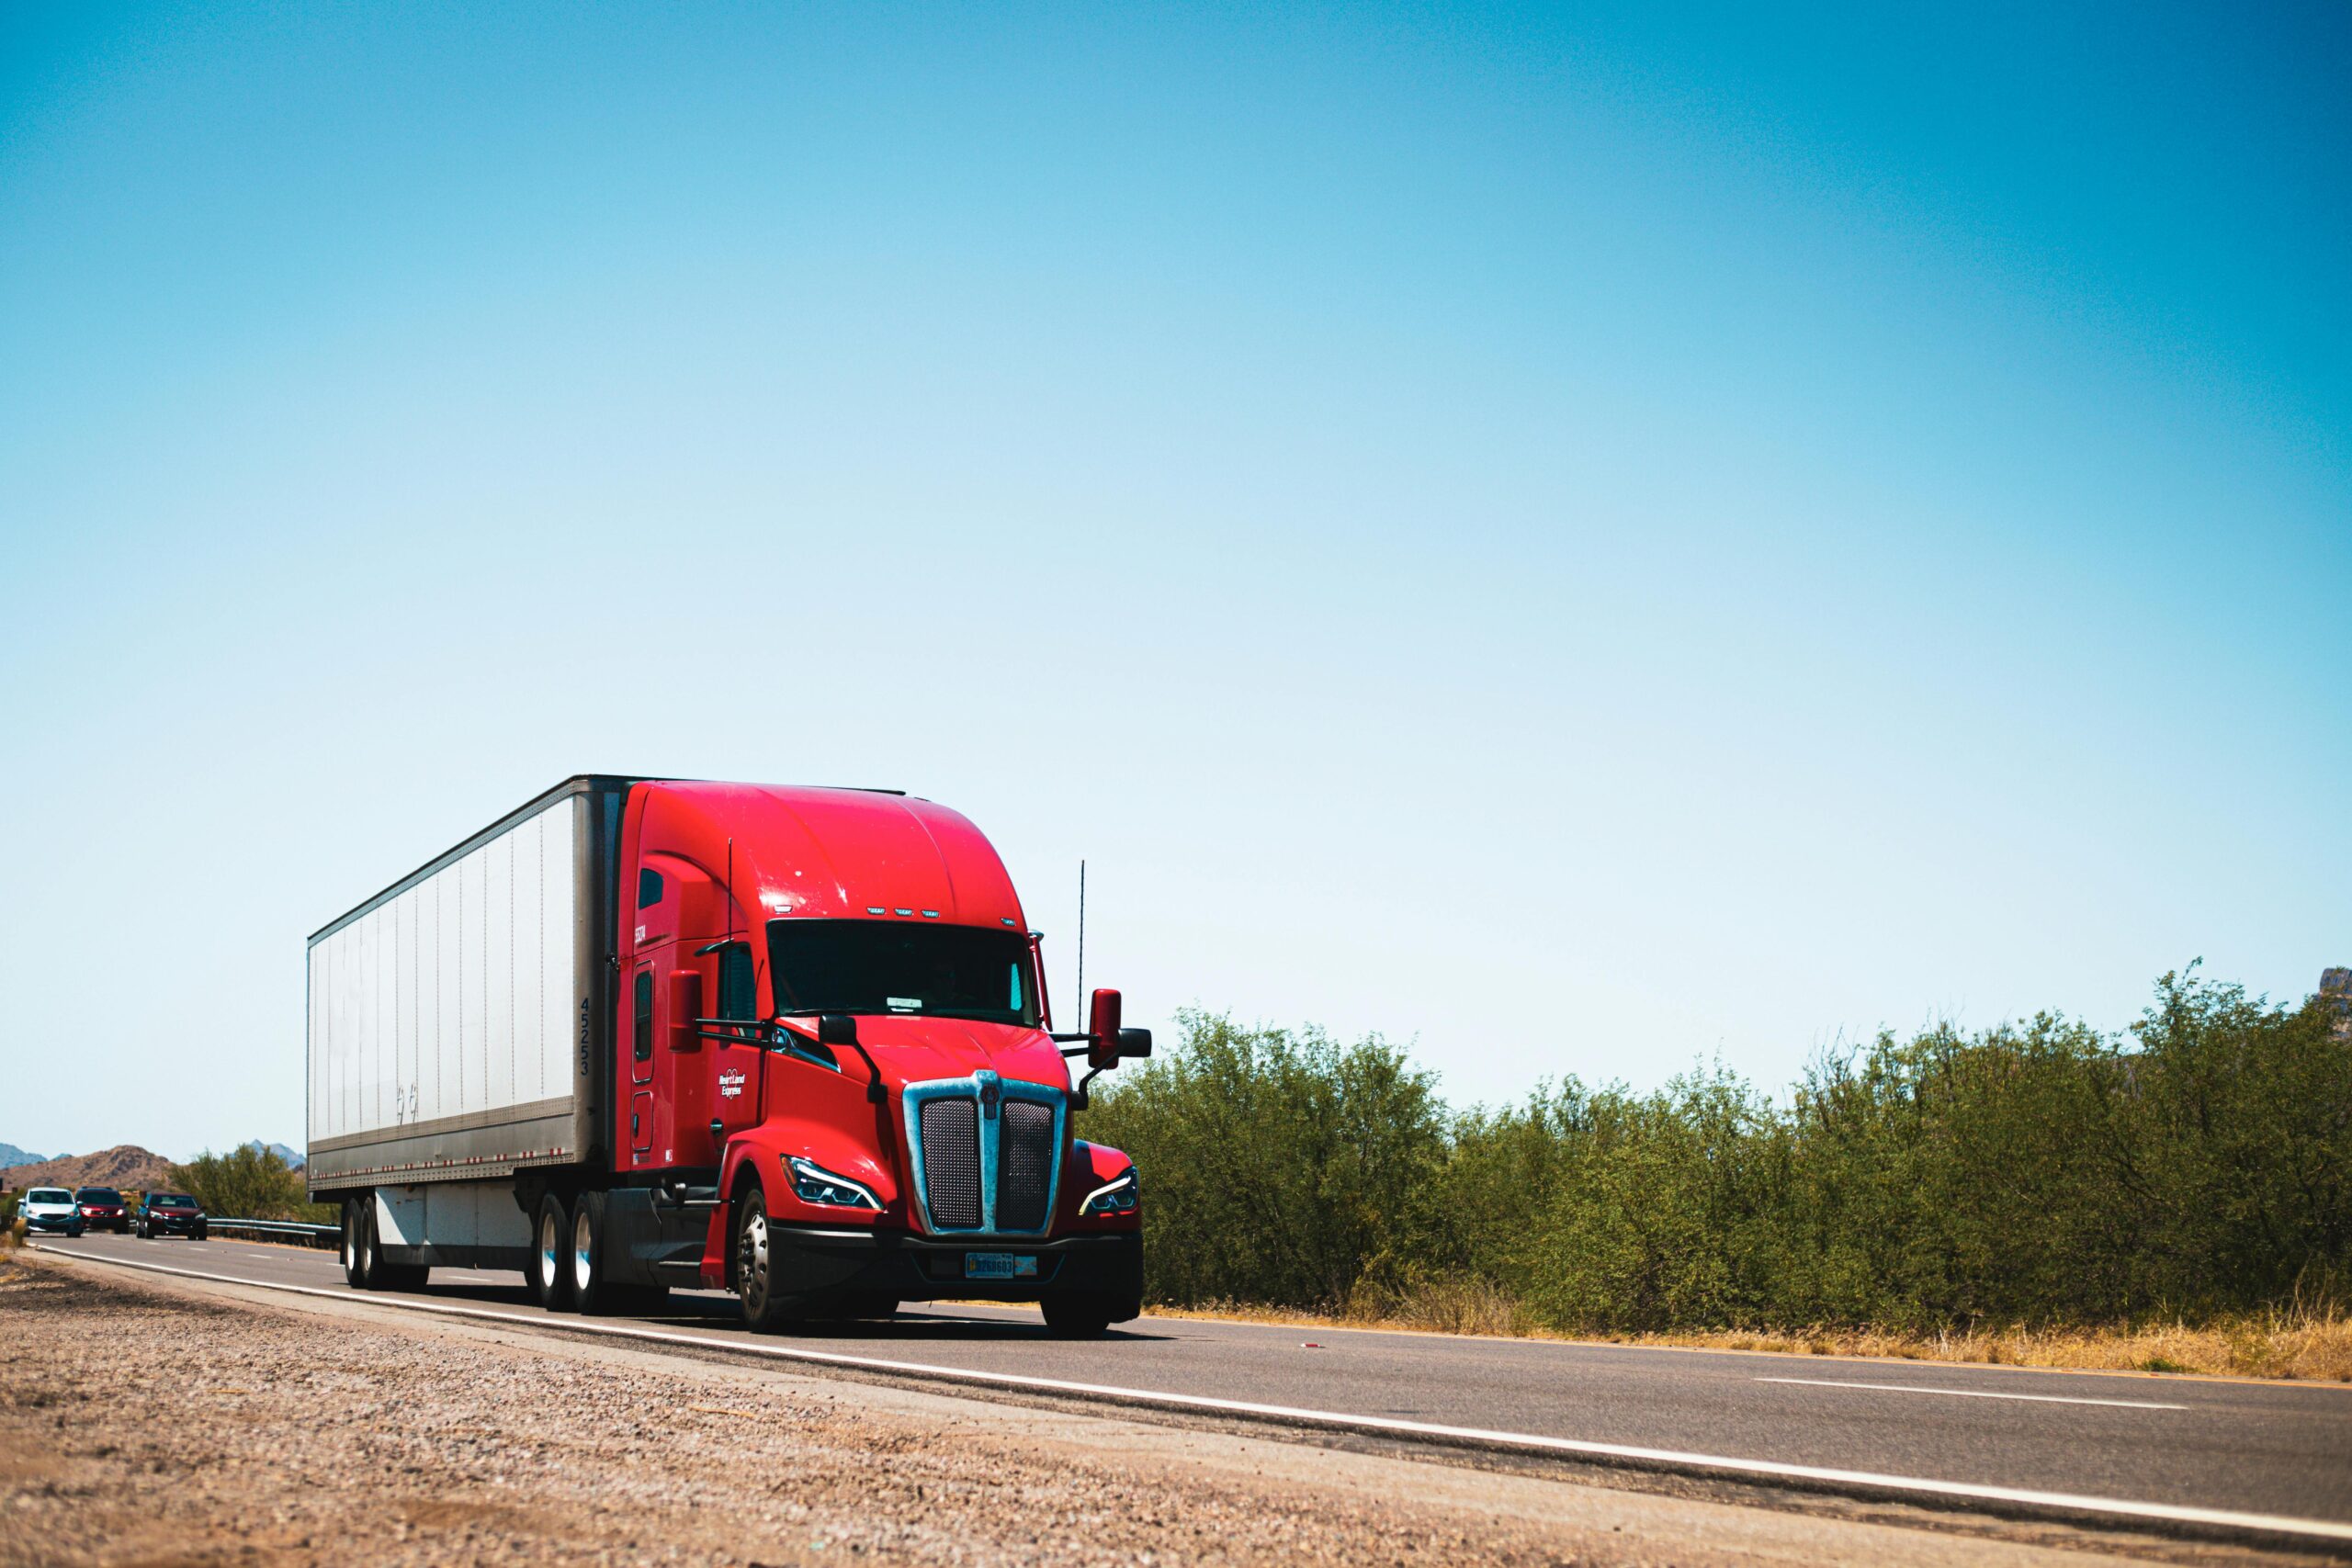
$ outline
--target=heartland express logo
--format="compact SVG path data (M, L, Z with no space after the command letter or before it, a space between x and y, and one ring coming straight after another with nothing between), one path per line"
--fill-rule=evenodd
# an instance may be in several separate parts
M720 1096L725 1099L733 1099L741 1097L746 1075L742 1069L730 1067L722 1071L718 1078Z

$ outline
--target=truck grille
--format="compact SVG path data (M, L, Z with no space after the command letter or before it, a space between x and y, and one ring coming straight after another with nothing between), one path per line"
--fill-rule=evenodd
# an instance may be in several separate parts
M927 1101L921 1108L925 1202L935 1227L976 1229L983 1223L977 1103L971 1099L942 1099Z
M967 1079L945 1079L907 1086L905 1124L918 1169L924 1224L933 1232L972 1232L987 1235L1041 1235L1049 1228L1057 1182L1064 1103L1062 1091L1026 1082L1002 1080L986 1071Z
M1052 1107L1030 1101L1007 1100L1001 1107L1002 1128L999 1151L996 1225L1001 1231L1031 1231L1044 1229L1049 1217L1047 1209L1055 1153L1054 1137L1056 1116Z

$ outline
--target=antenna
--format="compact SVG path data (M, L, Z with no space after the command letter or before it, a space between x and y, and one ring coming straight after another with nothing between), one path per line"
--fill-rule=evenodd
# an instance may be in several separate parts
M1079 1010L1078 1016L1082 1020L1089 1016L1083 982L1086 887L1086 863L1081 857L1079 884L1078 962L1077 998L1074 1004Z

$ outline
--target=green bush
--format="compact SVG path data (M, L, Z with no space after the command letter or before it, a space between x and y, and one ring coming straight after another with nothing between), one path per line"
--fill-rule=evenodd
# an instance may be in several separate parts
M1170 1055L1123 1072L1124 1082L1100 1095L1080 1131L1128 1152L1143 1173L1152 1221L1152 1287L1163 1300L1234 1298L1296 1305L1341 1302L1361 1285L1398 1285L1432 1256L1448 1145L1444 1111L1427 1075L1413 1070L1401 1051L1374 1037L1344 1048L1317 1030L1242 1029L1222 1015L1182 1014L1183 1045Z
M1996 1323L2110 1322L2161 1310L2194 1315L2343 1297L2352 1280L2352 1049L2320 1002L2274 1008L2193 973L2161 979L2154 1006L2122 1037L2051 1015L1970 1034L1944 1027L1818 1059L1782 1104L1716 1067L1645 1093L1563 1080L1513 1106L1452 1115L1401 1052L1374 1037L1344 1048L1315 1030L1243 1029L1221 1015L1186 1014L1175 1049L1101 1091L1080 1131L1129 1150L1144 1174L1150 1293L1179 1303L1227 1299L1339 1309L1443 1280L1507 1293L1542 1323L1577 1331L1842 1325L1924 1329Z
M207 1151L190 1163L172 1166L168 1179L174 1187L194 1196L208 1214L217 1217L276 1220L331 1224L336 1220L334 1206L308 1202L303 1177L290 1169L276 1152L246 1145L219 1155Z

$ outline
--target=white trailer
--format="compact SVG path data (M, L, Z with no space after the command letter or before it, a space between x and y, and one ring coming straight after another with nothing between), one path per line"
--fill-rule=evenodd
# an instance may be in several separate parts
M313 1200L346 1199L391 1270L409 1274L435 1263L524 1267L530 1224L519 1197L535 1172L581 1167L602 1157L601 1111L608 1069L610 870L627 780L582 775L567 781L404 877L311 935L307 961L308 1184Z

